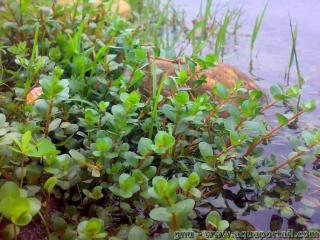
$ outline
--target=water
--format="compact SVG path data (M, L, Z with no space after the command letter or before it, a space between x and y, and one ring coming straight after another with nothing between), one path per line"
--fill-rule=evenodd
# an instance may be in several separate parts
M273 84L279 83L284 84L284 75L288 66L292 43L289 18L290 13L293 24L298 23L297 53L302 75L306 81L304 86L302 99L315 99L320 104L320 27L319 22L320 4L319 0L292 1L286 0L270 0L267 9L259 35L255 45L253 64L253 74L261 80L257 83L263 90L267 90ZM234 9L242 7L243 11L242 20L242 26L238 31L236 38L237 45L234 45L234 39L229 39L227 44L231 46L226 52L226 56L224 62L232 64L244 72L249 72L250 54L250 42L252 30L254 26L256 16L261 13L265 5L265 1L249 0L221 0L219 1L212 1L220 5L220 10L229 8ZM240 218L252 222L258 229L265 230L269 230L269 224L272 216L277 212L273 210L261 210L246 216L241 216ZM185 11L186 24L190 27L194 18L195 20L200 4L200 0L173 0L175 7ZM285 159L290 150L287 142L283 135L286 134L294 134L293 130L286 129L282 135L273 140L273 144L268 146L267 152L273 152ZM310 124L313 126L320 127L320 107L314 112L303 116L300 120L300 124ZM297 83L295 68L293 65L291 73L290 84ZM311 222L320 224L320 220L318 214L314 214ZM288 222L285 222L283 230L287 228ZM313 196L318 198L319 194Z
M269 89L270 85L277 83L284 83L284 74L288 65L291 48L291 38L289 18L289 13L293 23L298 23L297 53L302 74L306 81L303 90L303 98L308 99L316 99L320 103L320 27L318 18L320 10L320 2L316 0L296 1L280 0L269 1L266 14L255 46L254 53L253 74L264 80L257 82L264 89ZM220 10L229 8L234 9L242 7L243 11L242 20L243 23L237 34L237 45L232 49L232 53L227 55L224 61L233 65L245 72L249 72L250 53L249 49L250 39L256 16L261 13L265 5L265 1L249 0L222 0L213 2L218 2ZM187 25L191 26L191 21L196 17L199 7L199 0L173 0L176 7L185 11ZM305 121L312 119L312 123L320 128L320 107L314 113L304 117ZM296 79L295 66L292 67L290 83L292 84L296 83Z

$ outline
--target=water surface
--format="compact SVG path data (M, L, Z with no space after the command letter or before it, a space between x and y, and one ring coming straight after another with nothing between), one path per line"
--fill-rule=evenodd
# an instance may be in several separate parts
M269 0L267 9L263 23L254 50L253 74L259 78L258 84L264 90L269 89L270 86L277 83L284 84L284 75L288 66L290 56L292 41L291 37L289 15L291 17L293 24L298 24L297 54L302 74L306 81L303 90L303 95L302 99L316 99L320 104L320 26L319 22L320 4L320 0ZM227 49L224 62L232 64L244 72L249 72L250 52L249 48L250 42L250 37L255 21L256 16L261 13L266 3L265 1L255 0L222 0L213 2L219 4L220 14L229 8L234 9L242 7L243 12L242 17L242 26L239 30L236 39L237 44L234 46L234 39L229 39L228 44L232 47ZM286 139L286 134L294 134L293 130L286 129L283 133L273 139L273 143L267 147L267 153L274 153L284 159L291 150ZM192 20L196 18L199 8L200 0L173 0L175 8L184 10L187 27L192 27ZM272 215L277 213L273 210L261 210L246 216L242 216L241 219L248 220L261 230L269 230L269 225ZM320 106L316 111L303 117L300 121L300 124L309 124L313 126L320 127ZM293 84L297 82L296 78L295 65L291 72L290 84ZM311 222L320 224L320 219L319 214L315 213ZM288 223L287 221L282 229L287 229ZM319 194L313 196L319 199Z
M284 75L288 65L291 49L291 38L289 16L290 14L293 24L298 23L297 53L302 74L306 81L303 91L303 97L306 99L316 99L320 103L320 26L319 22L320 4L320 0L270 0L268 5L264 20L254 50L254 58L253 73L263 80L258 83L263 89L268 89L271 84L280 83L284 83ZM234 9L242 7L243 12L242 17L242 26L239 30L237 36L237 44L230 54L230 52L223 61L232 64L245 72L249 72L250 53L249 49L250 37L254 24L256 16L261 13L265 5L266 1L248 0L222 0L218 1L212 1L219 4L220 11L227 8ZM176 7L185 11L186 23L190 26L192 20L196 17L200 4L200 0L173 0ZM320 107L316 112L304 118L309 119L318 126L320 126ZM295 67L293 66L290 83L296 83L296 78Z

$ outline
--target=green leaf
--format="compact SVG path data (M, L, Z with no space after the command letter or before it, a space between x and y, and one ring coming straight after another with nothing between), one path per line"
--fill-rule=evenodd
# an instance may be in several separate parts
M31 222L32 218L31 214L30 214L27 212L23 212L23 213L15 215L12 218L11 216L11 221L15 224L19 226L25 226L29 224Z
M199 149L202 157L205 159L209 157L212 157L213 155L213 150L211 145L205 142L200 142L199 145Z
M58 47L56 48L50 48L49 53L49 58L54 61L59 61L61 57L61 52L59 48Z
M212 66L216 63L219 58L220 57L215 54L207 54L204 59L207 65L208 63L208 66Z
M139 69L137 69L134 73L134 78L133 76L134 82L134 83L138 81L144 77L145 76L145 72Z
M146 233L141 227L137 226L133 226L130 230L128 234L128 240L147 240L149 239Z
M103 196L102 191L102 187L100 186L95 186L92 191L92 196L96 199L102 198Z
M32 135L31 136L31 131L28 131L24 133L22 137L21 144L22 142L22 148L25 149L27 148L30 142Z
M155 177L152 182L154 187L154 189L157 195L159 195L161 197L165 196L167 194L168 188L168 184L167 180L162 177Z
M311 112L315 110L317 105L317 104L315 100L312 100L302 103L302 107L305 112Z
M293 216L294 214L293 210L291 209L293 208L288 207L284 207L280 209L281 216L286 217L284 218L289 218Z
M3 198L8 197L16 198L20 196L20 192L19 188L17 184L13 182L6 182L1 186L0 191L0 202Z
M130 189L134 184L134 178L129 175L129 174L124 173L119 176L119 184L121 188L126 189Z
M191 188L189 192L189 193L197 199L200 199L202 194L201 195L201 191L199 189L195 188Z
M89 220L80 222L77 228L77 230L79 234L80 239L104 239L107 235L104 231L103 233L104 226L104 222L100 219L96 218L92 218Z
M124 104L126 108L126 109L130 109L132 110L134 106L140 102L141 96L140 92L136 91L134 91L129 94L127 93L121 93L120 98L121 100Z
M103 197L102 188L101 186L95 186L92 190L92 192L91 192L86 189L83 190L83 191L88 198L95 199L99 199Z
M49 132L56 130L60 125L60 124L62 120L59 118L55 119L49 124Z
M29 206L29 213L32 215L30 216L34 216L40 211L41 207L41 201L36 198L28 198Z
M172 219L172 213L169 213L167 210L167 208L161 207L157 208L156 208L152 210L151 210L150 214L150 218L152 218L154 220L162 222L170 222Z
M89 125L93 125L97 123L99 119L99 115L98 112L93 109L86 109L85 113L85 117L84 115L86 121Z
M167 210L171 213L177 213L179 215L183 214L184 215L189 215L190 213L193 209L195 205L195 201L192 199L186 199L181 201L180 201L175 204L172 208L171 208Z
M153 144L152 140L151 140L147 138L142 138L139 140L138 147L138 152L143 156L145 156L146 155L152 151L153 151L153 147L152 149Z
M20 198L16 198L12 204L14 207L14 209L8 209L12 211L8 212L7 211L7 215L11 215L11 220L13 223L21 226L26 225L31 221L32 217L30 213L29 214L30 206L28 199L18 197Z
M233 171L234 169L232 163L233 162L228 162L223 165L218 166L219 169L226 171Z
M20 3L20 8L21 14L24 14L28 9L28 8L30 5L31 0L21 0Z
M99 111L100 112L102 113L105 112L110 103L109 102L101 101L100 101L98 105Z
M173 146L175 142L175 138L171 135L163 131L160 131L156 134L155 139L155 148L156 152L162 154L166 152L167 150Z
M230 140L232 145L235 146L236 146L241 142L238 134L234 131L230 131Z
M229 222L225 220L223 220L219 222L218 227L218 231L221 231L222 232L226 230L229 226Z
M258 184L260 188L264 188L267 184L269 184L272 178L272 176L270 175L259 175L258 178Z
M312 146L317 143L314 135L308 131L303 131L302 134L301 134L305 142L308 147Z
M177 75L177 81L178 85L182 85L185 84L188 78L188 74L187 70L184 70L184 69L180 71Z
M85 155L84 157L80 152L73 149L72 148L69 152L69 153L74 160L79 164L81 165L85 163L86 161Z
M243 116L246 117L255 116L260 108L260 106L257 100L246 99L248 100L244 100L241 105L241 111Z
M215 171L216 169L205 163L204 163L202 164L201 165L201 169L209 171Z
M216 230L218 227L219 223L221 219L221 217L219 213L215 211L211 211L207 216L205 221L206 223L207 229L210 225L213 226Z
M265 125L264 126L263 122L259 121L246 121L243 125L244 128L249 130L258 132L262 136L266 134L267 132Z
M104 137L106 138L98 138L96 142L96 149L99 151L105 153L103 152L108 152L111 148L113 144L112 139L108 137Z
M263 200L266 207L270 208L274 206L275 200L275 199L268 196L265 196Z
M281 100L285 99L284 93L283 90L280 85L273 85L270 87L270 91L272 96L275 100Z
M276 116L278 121L281 125L285 125L288 124L288 119L283 115L279 113L276 113Z
M53 72L52 76L46 76L39 80L45 97L48 99L53 99L57 97L65 99L68 98L68 94L69 90L68 86L69 84L68 80L64 79L65 80L60 80L60 78L63 72L63 70L58 67L56 67Z
M188 184L192 187L197 187L200 183L200 178L197 173L193 172L189 175L188 180Z
M127 198L133 197L132 196L132 195L140 190L139 184L138 186L135 182L135 178L125 173L124 173L119 176L119 182L120 188L119 193L122 197Z
M301 89L299 87L295 86L290 86L287 90L287 96L290 97L298 97L301 93Z
M174 100L174 102L178 105L186 105L184 104L188 103L189 99L189 94L185 91L181 91L177 93L173 100Z
M295 189L295 193L298 194L306 193L308 189L308 187L306 181L301 181L301 180L297 182L296 181Z
M44 189L50 194L52 191L54 187L57 183L58 181L57 177L53 176L48 179L47 180L44 185Z
M216 84L215 85L213 89L213 93L223 99L227 99L229 95L228 89L221 83L219 82Z
M44 156L49 156L56 155L60 152L56 149L55 143L54 145L49 139L45 138L40 138L38 142L36 146L37 146L38 151L37 155L41 157Z
M140 48L136 48L135 51L135 55L138 61L144 61L146 59L147 55L147 51L144 49Z

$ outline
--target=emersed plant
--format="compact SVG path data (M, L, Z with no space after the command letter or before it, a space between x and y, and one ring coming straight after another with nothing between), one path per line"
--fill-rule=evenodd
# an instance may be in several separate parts
M266 4L261 14L259 14L256 18L254 27L252 32L250 44L250 73L252 70L253 66L253 58L252 58L254 46L261 28L262 23L266 12L267 6L267 4Z
M0 38L1 54L0 143L0 224L0 238L14 238L23 237L24 232L35 226L36 239L50 239L135 239L166 238L176 230L195 228L213 230L255 229L241 218L242 214L247 214L265 208L277 209L281 220L296 221L305 229L317 229L317 225L308 222L319 206L317 199L311 195L317 194L318 187L309 191L308 177L318 180L317 172L309 168L316 165L320 150L320 130L302 126L293 134L287 127L294 128L294 123L316 107L315 101L306 101L297 106L297 98L302 94L299 86L271 86L270 91L272 100L266 103L264 93L258 89L247 90L240 80L229 88L220 83L202 94L194 95L192 90L205 82L205 77L194 74L195 70L212 67L216 62L219 54L212 54L202 57L196 54L177 65L177 75L169 76L164 72L158 83L159 70L151 58L165 52L157 40L150 48L144 49L149 39L145 41L137 23L149 19L136 13L138 20L126 21L117 16L107 14L104 8L82 8L83 1L78 1L78 8L70 6L66 8L45 1L36 8L23 1L23 8L19 7L18 2L5 1ZM293 151L284 160L266 151L283 133L287 133ZM146 89L141 84L146 77L150 78L152 89ZM222 48L226 30L226 24L220 36ZM300 198L302 204L298 207L289 203ZM230 202L239 207L239 212L232 211ZM191 78L195 86L184 87ZM170 89L170 95L161 94L166 87ZM145 96L145 92L150 90L152 94Z
M179 183L178 183L177 179L172 179L169 181L162 177L155 177L152 181L153 187L148 190L148 192L152 198L156 199L159 204L164 207L158 207L153 209L150 213L150 217L155 220L163 222L169 222L170 226L174 231L183 228L187 228L192 225L188 222L188 216L192 213L195 203L194 199L185 199L181 196L178 196L176 192Z

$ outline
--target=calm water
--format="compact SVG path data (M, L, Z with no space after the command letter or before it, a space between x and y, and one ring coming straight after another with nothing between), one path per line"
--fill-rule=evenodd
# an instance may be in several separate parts
M297 53L302 74L306 81L303 90L303 99L315 99L320 103L320 9L320 0L269 0L267 11L255 46L254 54L253 73L262 81L258 81L259 86L264 90L269 89L270 85L277 83L284 84L284 74L288 65L290 55L292 38L290 30L289 15L290 14L293 24L298 23ZM244 72L249 72L250 53L249 49L250 37L254 24L256 16L261 13L265 5L265 1L259 0L218 0L212 2L218 3L220 11L242 7L243 11L242 20L243 23L237 34L237 46L233 45L234 39L229 39L229 42L232 47L227 52L224 62L229 63L237 67ZM173 0L176 8L184 10L187 24L190 27L199 10L200 0ZM268 230L271 216L277 212L270 210L268 211L264 210L239 218L248 220L260 229L264 230ZM292 131L287 129L280 136L273 140L273 144L266 149L268 153L273 152L284 159L291 150L284 136ZM316 111L303 117L299 123L310 124L320 128L320 106ZM292 84L296 82L295 66L292 67L290 83ZM319 214L315 213L311 222L320 224L320 219ZM319 194L313 196L319 198ZM287 228L285 222L283 228Z
M290 15L293 23L298 23L297 53L302 74L306 81L303 91L304 98L309 99L317 99L320 103L320 22L319 18L320 8L320 0L270 0L264 20L255 46L254 57L253 74L264 80L257 82L263 89L268 89L271 84L284 82L284 74L288 65L291 48L291 37L288 13ZM242 7L243 11L242 20L242 27L238 30L237 43L231 54L227 55L224 61L232 64L245 72L249 72L250 50L249 52L250 37L254 24L256 16L260 14L265 5L265 1L259 0L221 0L219 1L212 1L219 4L220 11L227 8L234 9ZM173 0L176 7L184 10L187 23L190 27L192 20L196 17L199 7L200 0ZM306 120L310 118L315 125L320 126L320 107L316 112L311 115L305 117ZM290 83L295 83L296 79L295 68L293 65Z

